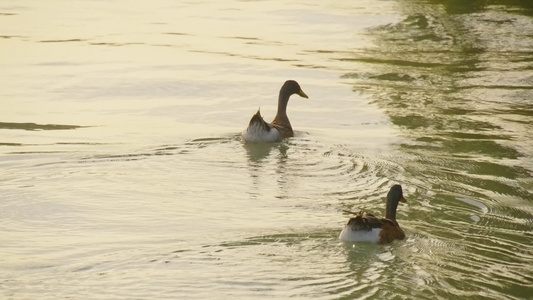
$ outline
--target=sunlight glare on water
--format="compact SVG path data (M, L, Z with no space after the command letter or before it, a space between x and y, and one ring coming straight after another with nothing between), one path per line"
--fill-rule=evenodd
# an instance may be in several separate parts
M533 194L532 85L533 9L529 3L513 1L337 1L206 1L182 2L160 0L145 2L82 1L0 2L0 253L0 297L7 299L179 299L277 298L322 299L531 299L533 248ZM337 236L349 217L344 211L368 210L382 216L388 189L397 182L402 185L409 204L398 207L398 220L408 238L386 245L340 243ZM275 144L243 144L240 134L259 107L266 120L274 119L279 89L286 79L296 79L310 99L292 96L287 110L296 136Z

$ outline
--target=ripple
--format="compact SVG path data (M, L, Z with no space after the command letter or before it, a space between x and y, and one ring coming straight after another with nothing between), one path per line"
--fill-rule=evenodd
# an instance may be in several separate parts
M86 262L69 265L68 269L91 282L97 282L101 276L112 276L126 284L131 283L126 275L113 271L129 268L173 276L181 279L178 288L200 296L205 289L217 291L232 289L237 296L248 297L261 293L274 297L278 295L321 298L388 297L414 289L420 290L421 298L444 299L450 295L476 297L479 290L499 290L495 279L505 286L516 288L517 294L532 275L523 272L524 262L532 259L533 251L524 232L531 231L531 216L528 206L511 208L497 201L487 201L484 189L474 187L463 178L474 175L457 172L457 166L438 156L421 160L393 149L385 155L360 153L346 145L328 145L310 136L291 139L268 147L268 154L255 161L237 135L229 134L225 136L200 138L139 149L127 146L123 152L72 157L60 167L64 170L54 178L72 177L85 170L74 166L83 162L94 177L90 186L105 190L111 186L135 186L147 189L136 193L135 200L119 197L126 191L107 191L115 205L127 207L131 210L142 208L146 215L135 214L135 222L152 225L161 223L161 230L180 220L175 227L188 226L188 233L180 232L181 238L219 232L218 236L206 238L223 241L173 245L165 245L167 251L135 252L132 259L125 253L98 255ZM337 241L340 223L346 220L336 212L346 209L366 208L383 211L385 195L391 183L397 181L404 184L410 204L399 209L399 219L409 239L384 247L370 244L345 246ZM197 203L180 203L178 210L170 199L175 195L194 198ZM128 220L133 217L118 210L118 216L113 212L113 222ZM256 192L246 199L228 199L249 189ZM145 183L147 175L159 186L152 192ZM451 182L441 182L442 176L433 175L446 169ZM166 202L172 204L163 206L172 217L164 215L157 207ZM226 238L224 232L233 232L242 238ZM513 177L513 168L504 168L508 174L502 178ZM425 177L411 175L423 168ZM181 178L187 178L187 185L180 185ZM80 204L73 201L73 207L77 212ZM465 166L466 170L477 170L476 166ZM178 274L188 270L187 279ZM137 199L138 195L147 198L146 202ZM120 175L133 170L135 175ZM211 280L205 280L205 274L211 274ZM280 290L278 282L285 282ZM426 185L433 180L434 187ZM150 211L160 212L156 217ZM202 228L193 228L199 223ZM47 278L42 274L36 278ZM69 224L75 224L71 217Z
M282 281L286 284L282 289L288 289L294 297L322 297L327 295L344 296L348 297L357 294L365 293L369 296L375 294L376 290L367 282L363 282L374 276L378 269L383 267L382 263L370 264L367 269L362 270L360 283L353 276L353 271L346 270L342 271L342 266L345 260L338 248L326 246L331 238L331 232L301 232L301 233L268 235L222 244L214 247L223 247L219 250L209 252L224 254L224 257L231 256L239 256L243 258L243 263L232 267L232 272L236 271L251 274L250 282L267 282L271 279L275 282ZM338 266L325 271L316 261L325 259ZM253 265L245 264L246 258L251 253L257 253L261 255L255 257ZM303 274L291 271L292 267L305 265L307 271ZM259 265L263 265L262 271L247 272L245 268L254 268ZM296 256L304 253L304 256ZM256 276L266 276L261 278ZM263 264L267 263L268 267Z

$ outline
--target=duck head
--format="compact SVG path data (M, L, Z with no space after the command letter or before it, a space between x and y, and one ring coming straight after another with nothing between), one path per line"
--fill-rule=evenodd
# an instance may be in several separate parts
M280 96L284 96L288 98L289 97L294 94L298 94L300 96L304 98L308 98L308 96L304 93L299 85L296 81L292 80L287 80L283 85L280 91Z

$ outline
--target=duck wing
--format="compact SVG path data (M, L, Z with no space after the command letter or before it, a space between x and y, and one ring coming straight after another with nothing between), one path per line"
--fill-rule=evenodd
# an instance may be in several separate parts
M271 126L277 130L280 134L282 136L286 138L288 137L292 137L295 135L294 134L293 130L289 121L283 123L276 120L273 120L272 123L270 123Z
M379 234L379 243L381 244L385 244L390 243L395 240L402 240L406 237L404 232L398 224L394 221L389 219L383 218L379 220L383 223L382 229Z

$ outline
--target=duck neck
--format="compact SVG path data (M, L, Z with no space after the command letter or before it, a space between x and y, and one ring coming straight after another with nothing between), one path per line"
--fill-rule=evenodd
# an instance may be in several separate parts
M281 121L288 122L288 117L286 112L289 99L289 96L286 95L280 91L280 93L278 99L278 104L277 113L275 119L276 120Z
M394 201L387 201L386 210L386 218L391 220L397 223L396 220L396 214L398 203Z

